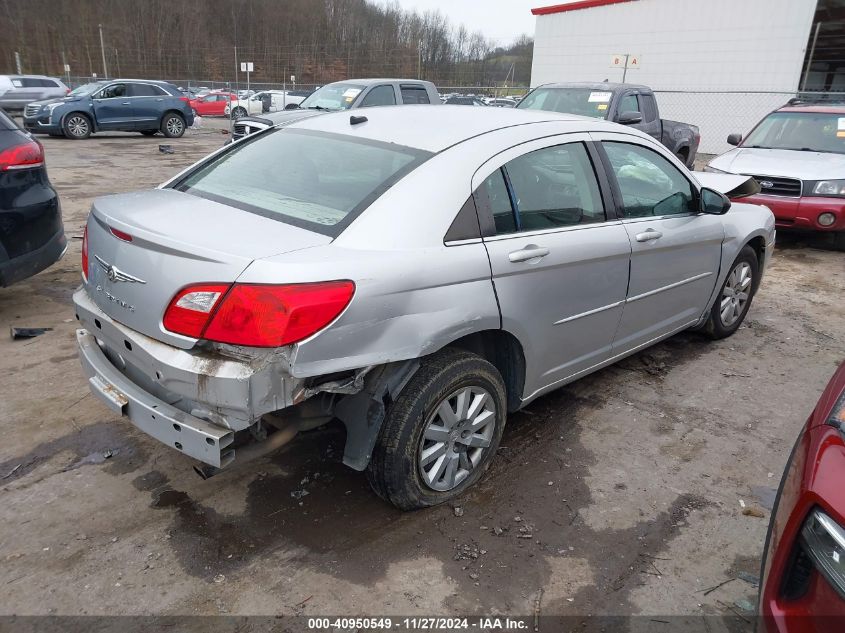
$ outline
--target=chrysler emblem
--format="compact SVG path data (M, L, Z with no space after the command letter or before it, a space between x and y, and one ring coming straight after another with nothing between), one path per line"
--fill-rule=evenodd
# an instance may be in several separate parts
M94 255L95 259L100 267L106 274L108 278L111 282L125 282L147 284L144 280L130 275L120 270L115 266L108 263L97 255Z
M761 188L769 189L774 187L774 184L770 181L760 181L759 185L760 184Z

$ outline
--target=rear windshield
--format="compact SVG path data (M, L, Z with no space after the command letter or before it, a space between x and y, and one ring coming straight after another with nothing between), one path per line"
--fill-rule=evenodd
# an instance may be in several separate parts
M517 106L518 109L532 109L559 112L603 119L607 116L612 95L611 91L596 90L585 88L538 88L525 97Z
M308 130L277 129L233 145L231 149L219 155L175 185L178 190L334 237L338 235L357 215L396 182L431 156L429 152L397 145Z

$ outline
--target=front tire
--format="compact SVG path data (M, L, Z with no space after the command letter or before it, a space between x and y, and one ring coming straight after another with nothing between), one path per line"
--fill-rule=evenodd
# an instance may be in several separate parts
M62 125L64 135L68 138L78 140L83 140L89 138L92 130L91 120L85 114L79 113L71 113L65 119Z
M160 130L167 138L179 138L184 134L186 125L184 120L181 115L172 112L165 115L162 121Z
M237 119L247 116L247 112L244 108L239 106L232 111L231 118L236 120Z
M504 381L494 365L476 355L462 350L446 349L423 359L419 369L387 412L367 472L368 482L378 495L402 510L412 510L444 503L460 495L483 476L497 450L505 425L507 404Z
M720 292L712 306L710 316L704 328L705 332L713 339L721 339L730 336L738 330L748 312L759 282L759 263L756 252L749 246L745 246L740 252L733 264Z

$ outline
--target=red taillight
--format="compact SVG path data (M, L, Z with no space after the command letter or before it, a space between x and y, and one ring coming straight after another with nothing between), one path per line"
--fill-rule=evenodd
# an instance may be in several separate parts
M202 284L188 287L180 291L171 301L164 315L163 324L166 329L173 332L194 338L200 338L211 314L229 288L229 284Z
M4 150L0 151L0 172L5 171L31 168L41 166L44 161L44 155L42 146L37 140L31 140L23 144L10 147Z
M168 330L188 336L236 345L255 347L277 347L298 342L318 332L334 320L351 301L355 287L352 281L326 282L280 285L236 284L226 292L227 286L219 285L192 286L181 291L172 301L165 314L164 325ZM205 296L198 309L178 304L195 293L220 292L218 297Z
M87 225L86 225L83 232L82 251L81 259L82 275L84 280L87 281L88 279L88 266L89 262L88 243L88 234Z
M132 242L133 239L131 235L119 230L112 227L109 227L111 233L117 238L123 241L128 242Z
M190 99L186 96L181 96L180 95L179 100L183 102L188 103L190 102Z

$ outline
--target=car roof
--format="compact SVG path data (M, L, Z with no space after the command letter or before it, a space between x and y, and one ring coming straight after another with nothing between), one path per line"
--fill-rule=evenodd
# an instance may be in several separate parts
M795 105L783 107L777 110L779 112L796 112L815 113L838 114L845 114L845 104L839 105L823 105L818 104L814 105Z
M615 91L623 89L632 89L650 92L653 91L648 86L636 84L607 82L560 82L558 83L549 83L538 86L538 88L578 88L589 89L599 91Z
M339 112L303 119L291 124L287 129L303 129L341 134L410 147L432 152L440 152L454 145L480 135L511 127L546 122L561 122L561 133L606 129L615 129L617 126L596 119L540 110L520 110L496 108L468 108L464 106L432 105L406 105L402 106L386 106L361 110ZM368 121L353 125L350 118L365 116Z
M424 80L405 78L367 78L365 79L351 79L338 81L333 83L350 83L361 84L367 86L378 83L393 82L405 82L422 84L423 83L431 83Z

